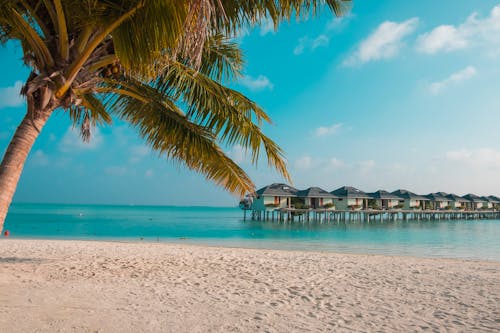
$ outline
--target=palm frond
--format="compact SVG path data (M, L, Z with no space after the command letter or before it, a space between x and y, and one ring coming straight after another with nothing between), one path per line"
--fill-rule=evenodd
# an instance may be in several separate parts
M254 190L254 186L251 180L245 172L223 152L216 142L216 138L209 128L192 123L172 101L161 96L158 91L149 86L131 80L126 84L122 84L108 91L115 93L108 96L108 107L117 116L138 129L139 133L153 149L170 158L185 164L188 168L201 173L208 179L223 187L230 192L241 195ZM124 89L131 92L128 94L123 94ZM131 97L135 95L140 96L140 98Z
M244 63L243 55L239 46L229 38L221 34L217 34L208 38L203 52L199 71L204 74L219 82L228 81L235 78L241 77L241 73Z

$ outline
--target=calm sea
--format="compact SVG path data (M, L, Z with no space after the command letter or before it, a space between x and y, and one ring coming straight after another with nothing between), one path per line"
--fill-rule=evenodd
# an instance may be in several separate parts
M135 206L66 205L44 204L13 204L7 217L5 229L10 231L12 238L79 239L189 243L235 247L264 248L292 250L305 250L415 256L500 260L500 220L426 221L360 223L286 224L280 223L243 221L243 212L236 208Z

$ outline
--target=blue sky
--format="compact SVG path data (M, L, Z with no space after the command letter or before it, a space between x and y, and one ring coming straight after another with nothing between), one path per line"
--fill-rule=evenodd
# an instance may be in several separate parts
M265 132L285 149L295 187L320 186L330 191L347 183L366 191L403 188L424 194L436 191L500 195L500 37L500 4L499 0L387 1L355 0L351 13L340 20L326 11L316 18L298 22L283 23L275 33L268 24L242 33L239 39L246 57L245 77L231 86L242 91L263 106L273 119L273 124L265 126ZM194 173L151 152L126 124L115 121L113 125L96 129L91 144L80 143L65 113L59 112L47 124L32 151L19 184L14 202L36 202L232 206L238 200ZM3 71L0 80L0 151L2 155L25 111L24 101L18 97L21 82L27 78L28 70L21 65L21 51L13 45L0 49ZM250 173L258 187L283 180L268 168L265 160L253 167L239 147L231 147L227 152Z

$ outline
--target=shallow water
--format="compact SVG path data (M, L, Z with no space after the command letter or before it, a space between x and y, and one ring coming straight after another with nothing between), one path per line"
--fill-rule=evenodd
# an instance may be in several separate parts
M129 241L159 241L192 243L222 246L298 250L328 251L335 252L458 258L492 260L500 261L500 220L411 221L358 223L298 223L290 224L263 222L243 221L243 212L237 208L192 207L125 206L34 204L13 204L7 217L5 229L10 231L11 237L22 238L118 240Z

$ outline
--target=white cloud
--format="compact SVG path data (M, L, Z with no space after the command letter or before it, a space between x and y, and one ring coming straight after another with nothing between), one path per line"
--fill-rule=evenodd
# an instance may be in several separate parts
M22 87L23 83L20 81L16 81L13 86L8 87L0 88L0 108L13 107L21 106L24 102L24 98L20 95L20 91Z
M428 33L422 35L418 37L417 44L417 50L424 53L433 54L441 50L450 51L464 48L468 46L468 41L466 37L453 26L447 25L443 25L436 28L432 31Z
M403 39L407 36L414 32L418 24L419 20L418 18L412 18L401 23L389 21L383 22L371 35L361 42L356 51L344 61L344 65L350 66L362 64L366 62L392 58L398 55L400 50L404 44Z
M267 89L271 90L275 87L274 86L270 80L265 76L264 75L260 75L256 78L254 78L248 75L246 75L240 80L240 84L246 87L251 90L256 91Z
M343 124L339 123L337 123L330 126L321 126L315 129L314 134L318 137L330 136L337 133L342 128Z
M146 169L144 176L147 178L149 178L153 176L154 175L154 171L152 169L148 169L147 171Z
M452 74L447 78L441 81L431 83L429 86L429 91L435 95L441 93L445 89L451 85L460 83L461 82L472 78L477 74L477 70L473 66L469 66L461 70Z
M443 25L439 26L427 33L421 34L417 40L417 50L423 53L430 54L435 54L439 52L448 52L468 48L474 46L483 46L489 49L496 55L500 54L500 5L496 5L491 11L489 16L483 19L479 18L478 13L473 13L461 24L456 26L450 25Z
M295 161L295 168L302 170L307 170L311 168L312 164L312 158L309 156L303 156Z
M293 51L294 55L299 55L303 53L306 49L310 49L312 51L319 47L323 47L328 45L329 43L329 37L325 34L320 34L320 35L312 39L306 36L299 39L297 44Z
M86 143L81 138L79 129L74 127L70 126L64 135L59 144L59 149L63 152L72 152L86 150L93 150L99 147L102 141L102 136L98 128L94 127L91 131L91 137L90 142Z

